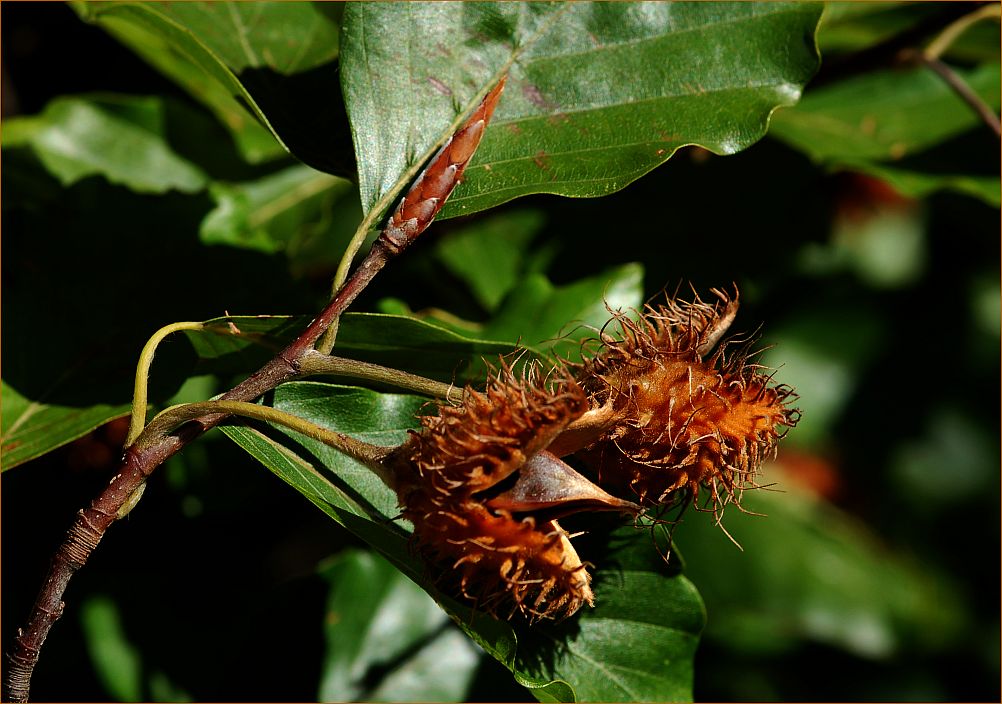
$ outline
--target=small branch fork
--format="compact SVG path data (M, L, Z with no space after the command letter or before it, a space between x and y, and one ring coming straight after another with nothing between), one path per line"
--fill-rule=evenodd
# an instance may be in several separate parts
M939 58L954 43L960 35L977 22L987 19L999 22L1001 13L999 3L990 3L953 21L934 38L923 51L913 50L904 52L903 58L930 69L946 83L979 117L994 133L998 137L1002 138L1002 125L999 118L990 107L953 69Z
M63 611L62 597L72 576L84 565L110 526L130 511L140 497L147 478L156 468L192 441L235 413L283 423L282 414L272 414L249 402L286 381L316 373L341 373L389 382L442 398L455 398L453 388L394 370L328 357L334 339L325 340L319 353L313 347L391 258L403 251L429 226L457 184L475 150L499 100L505 81L504 75L458 131L443 145L408 191L370 251L321 312L293 342L251 376L222 396L220 401L169 409L140 432L146 412L145 380L156 344L173 330L192 329L199 324L184 323L161 330L144 349L139 364L132 426L120 469L105 490L86 508L81 509L54 557L26 625L18 631L4 680L4 700L15 702L28 702L31 677L48 633ZM313 425L313 435L331 434L321 439L376 465L380 448L364 447L351 439ZM311 432L306 426L296 430Z

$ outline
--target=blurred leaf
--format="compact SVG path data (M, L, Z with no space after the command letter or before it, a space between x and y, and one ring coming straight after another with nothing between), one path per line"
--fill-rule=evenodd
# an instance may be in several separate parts
M831 243L808 243L801 250L799 259L802 270L811 275L829 275L843 269L853 270L867 285L876 288L899 288L913 284L920 278L928 264L928 249L925 212L913 203L882 204L871 201L859 210L847 209L834 218Z
M893 160L918 151L979 124L977 115L936 75L924 68L877 71L807 93L797 106L778 112L774 119L771 134L801 149L815 159ZM979 95L996 109L999 105L1000 69L997 61L969 70L957 71Z
M205 102L229 126L246 157L256 161L274 157L277 153L245 110L252 113L277 141L307 164L330 173L349 175L355 170L337 77L338 29L342 9L339 3L271 2L242 3L232 2L125 2L77 2L72 5L84 20L101 25L153 65Z
M893 165L874 162L846 162L844 167L871 174L889 183L899 191L917 198L923 198L939 190L950 190L977 198L997 208L1002 200L1000 193L1002 182L998 177L980 174L966 174L930 172L909 169L905 164L900 168Z
M5 471L86 434L110 420L129 414L132 403L101 404L80 408L68 408L46 403L41 399L33 401L28 399L5 381L1 385L3 402L0 406L2 449L0 453L0 470Z
M856 2L827 3L818 34L818 44L823 56L840 52L858 51L889 40L925 20L944 14L944 4L934 3L884 2L878 3Z
M994 205L1000 203L997 151L980 155L987 161L983 169L970 173L970 162L953 171L937 167L921 157L936 146L975 128L988 132L974 112L937 76L928 69L909 69L876 71L808 92L798 106L778 112L772 124L772 135L809 155L813 159L834 168L862 171L886 179L904 193L919 197L941 188L950 188L981 198ZM970 70L957 69L958 74L997 112L1000 104L1000 66L997 58Z
M971 311L970 315L978 329L984 333L998 339L1002 330L1002 302L999 295L999 277L997 272L993 275L982 275L975 277L971 284L971 289L969 294Z
M490 339L520 341L524 345L541 350L556 349L562 356L579 357L580 353L577 343L583 338L596 336L595 329L603 326L610 318L609 310L640 308L643 296L643 267L639 264L628 264L599 275L563 286L554 286L543 274L532 274L521 281L503 303L494 319L487 324L481 334Z
M878 287L896 288L915 282L921 275L926 263L925 223L919 210L885 209L874 213L861 222L850 222L844 219L836 223L833 235L835 246L843 250L860 276L871 285Z
M746 510L767 514L763 517L728 510L722 523L744 550L738 550L723 531L704 515L690 515L675 531L675 539L688 556L687 571L703 595L712 616L706 636L740 653L788 653L804 640L826 643L865 658L885 659L903 650L942 648L955 638L963 610L958 593L926 566L904 561L847 514L782 482L783 493L759 491L745 493L742 503Z
M330 587L324 628L327 648L319 695L320 701L463 701L479 660L479 653L427 594L392 565L373 553L351 550L340 554L333 562L320 570Z
M88 176L102 175L112 183L121 184L141 193L163 193L172 189L184 192L200 191L206 184L205 175L198 167L173 152L165 140L164 106L161 98L125 96L56 97L38 116L17 118L4 122L4 147L29 146L51 174L56 176L63 185L70 185Z
M935 513L951 509L964 502L998 491L998 442L988 435L976 419L956 408L940 407L933 410L921 437L904 442L896 448L892 458L891 467L895 486L900 487L902 495L910 500L919 513Z
M143 700L142 677L142 661L140 655L129 641L123 630L118 609L113 601L106 597L91 597L80 606L87 649L98 676L108 693L117 701L139 701Z
M173 191L160 195L141 194L92 176L63 189L28 148L3 149L3 328L2 345L4 401L0 410L4 470L70 441L109 420L127 413L132 396L136 360L145 341L159 328L174 321L212 318L230 307L239 310L307 310L316 304L312 296L305 295L303 285L291 280L283 260L254 252L201 245L197 230L210 205L206 192L192 196ZM173 395L193 369L195 358L183 337L172 337L160 348L151 376L150 401L157 405ZM269 286L248 286L248 281L267 281ZM237 370L248 374L254 367Z
M481 654L466 635L456 628L449 628L442 631L414 655L386 676L370 695L369 700L387 702L424 701L455 702L466 701L465 693L473 679Z
M408 525L393 520L397 514L396 495L363 466L314 440L281 431L266 434L246 426L228 425L223 432L335 520L370 544L437 600L459 626L505 666L541 700L674 700L691 698L692 659L705 616L698 594L684 578L666 568L647 532L628 526L613 532L605 545L595 578L597 606L566 622L528 627L500 622L459 605L435 589L425 567L407 547ZM310 382L293 382L276 389L271 403L277 408L375 444L390 445L406 438L406 429L414 426L424 399ZM594 552L587 548L580 553L585 560ZM596 668L602 668L603 677L595 677Z
M120 608L113 599L104 595L91 595L81 605L80 618L87 651L97 676L108 694L116 701L191 701L190 696L169 679L161 670L146 668L141 654L126 633L122 623Z
M359 182L365 212L412 179L413 169L453 132L459 119L506 68L510 74L506 91L479 150L440 217L472 213L533 192L596 197L619 189L667 160L678 147L695 142L717 153L735 153L762 137L773 109L794 103L818 62L813 37L820 15L820 5L759 3L354 3L346 5L341 50L342 84L360 165Z
M436 241L434 247L435 255L451 273L467 285L477 302L488 312L494 312L504 297L516 284L523 269L528 245L544 225L546 217L538 210L520 210L500 213L481 219L476 219L469 225L450 232Z
M235 184L215 183L209 188L217 207L207 215L200 228L200 238L207 244L221 244L271 253L287 250L290 257L294 257L303 240L310 236L308 230L321 224L324 209L329 209L333 201L351 190L351 184L347 180L321 173L303 165L295 165L251 182Z
M818 43L823 56L855 52L889 41L909 30L928 24L930 29L916 44L926 44L939 31L961 16L977 9L974 4L898 2L838 2L827 5L818 35ZM945 58L974 63L999 57L999 23L982 21L967 29L946 51Z
M770 324L768 335L770 346L762 356L762 363L768 367L780 369L782 382L795 388L799 396L797 404L804 412L796 429L785 442L789 444L806 447L815 446L829 438L834 424L851 398L865 369L887 343L887 335L875 310L815 302L811 307L786 320Z

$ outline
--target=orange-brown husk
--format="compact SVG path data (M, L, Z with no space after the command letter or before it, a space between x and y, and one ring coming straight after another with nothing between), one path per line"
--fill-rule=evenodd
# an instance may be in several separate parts
M544 449L553 437L589 408L586 394L568 374L558 371L548 380L539 379L534 366L521 378L504 365L481 393L468 388L460 405L441 405L437 414L421 418L423 428L398 450L394 463L401 514L414 524L414 544L427 559L445 569L443 587L455 586L480 609L504 617L517 610L530 618L564 618L592 600L589 575L567 537L554 521L537 521L531 517L514 517L506 511L488 509L489 489L517 471L533 454Z
M416 543L428 559L447 569L440 584L447 588L456 588L479 609L506 618L518 610L532 621L540 618L559 619L572 615L583 605L592 603L590 577L564 531L553 520L538 524L530 517L519 519L504 511L491 511L478 501L465 501L450 507L444 507L413 494L405 515L414 523Z
M671 301L657 308L648 307L638 322L617 314L622 333L620 339L604 334L602 351L583 367L579 378L597 406L611 404L619 421L596 442L577 453L597 474L599 486L611 491L629 491L647 505L669 505L688 498L698 499L701 488L709 488L709 504L715 511L730 502L739 502L742 490L757 486L755 479L763 460L772 456L783 430L796 424L799 412L787 406L795 396L790 388L776 384L748 359L747 346L736 354L726 355L726 342L708 357L706 348L718 339L736 307L736 301L717 291L718 303Z
M532 455L546 447L556 434L588 409L588 400L580 386L565 372L556 372L549 380L541 380L535 367L531 365L522 378L505 365L489 382L483 393L467 387L461 405L440 405L437 414L421 417L422 431L413 434L402 450L418 484L431 487L433 495L448 503L467 499L503 480L514 472Z

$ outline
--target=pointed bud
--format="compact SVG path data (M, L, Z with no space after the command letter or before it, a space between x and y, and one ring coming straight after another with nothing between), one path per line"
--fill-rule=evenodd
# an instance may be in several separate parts
M493 114L505 85L507 76L503 76L496 86L489 92L466 122L438 151L415 181L389 220L381 236L387 242L397 251L406 247L429 226L460 180L463 172L479 145L486 126ZM404 223L416 219L414 226L405 228Z

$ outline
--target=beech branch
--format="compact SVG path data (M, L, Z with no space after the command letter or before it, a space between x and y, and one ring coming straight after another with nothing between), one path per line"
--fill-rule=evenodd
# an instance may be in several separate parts
M448 140L420 174L361 263L307 328L271 361L221 397L222 403L199 404L195 417L179 419L182 424L169 432L155 426L133 436L142 420L137 414L145 414L145 397L142 411L134 411L130 439L134 441L124 451L121 467L104 491L87 507L79 511L62 544L56 552L25 627L18 629L4 681L4 699L15 702L27 702L32 674L49 631L64 611L63 596L70 579L86 562L110 526L134 507L150 474L172 455L231 415L235 410L248 411L244 405L230 405L226 402L250 402L280 384L308 373L332 372L337 363L322 363L313 346L390 260L404 250L429 226L457 184L476 148L500 98L506 78L502 77L460 129ZM427 391L446 399L452 392L447 386L428 381ZM139 375L152 358L152 347L144 354Z

